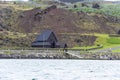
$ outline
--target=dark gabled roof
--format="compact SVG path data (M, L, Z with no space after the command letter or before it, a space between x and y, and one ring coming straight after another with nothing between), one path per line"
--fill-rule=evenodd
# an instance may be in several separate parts
M38 46L43 45L52 45L48 42L35 42L31 44L34 46L40 45Z
M55 38L56 38L56 37L52 30L47 30L43 31L40 35L38 35L35 41L47 41L52 33L54 34ZM56 40L57 40L58 39L56 39Z

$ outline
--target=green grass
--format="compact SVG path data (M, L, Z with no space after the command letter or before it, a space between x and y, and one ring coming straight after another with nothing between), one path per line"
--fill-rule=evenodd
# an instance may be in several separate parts
M76 11L74 12L81 11L82 11L86 13L98 13L107 15L119 17L120 19L120 5L118 4L109 4L111 5L105 4L101 4L100 6L102 7L99 9L95 9L90 6L91 7L81 7L81 3L77 4L79 6L76 8L70 7L69 10L72 11Z
M95 42L95 45L100 44L98 45L103 45L103 48L100 49L110 48L118 46L120 46L120 37L109 37L109 35L107 34L96 34L94 35L98 37L97 38Z
M111 37L108 39L108 43L110 43L112 44L110 45L120 46L120 37ZM118 50L113 50L113 52L120 52L120 49L116 49ZM113 47L114 46L112 46L112 47Z
M107 39L107 42L111 44L120 44L120 37L109 37L111 38Z
M16 1L15 3L13 2L9 2L5 4L0 4L0 7L4 7L2 8L7 7L11 7L15 9L16 11L20 10L21 11L30 10L34 8L39 7L42 9L44 9L49 6L51 5L46 4L41 1L39 3L35 2L21 2L17 1L19 2Z
M114 50L111 52L120 52L120 49L116 49L118 50Z
M82 47L73 47L73 49L85 49L96 48L98 46L86 46Z
M107 34L101 34L103 35L99 34L101 35L95 35L98 37L96 41L95 40L95 45L98 44L102 45L104 46L100 49L112 48L113 47L120 46L120 37L109 37L109 35Z
M102 45L103 47L103 48L107 46L108 45L107 40L109 37L107 34L95 34L95 35L97 38L95 42L94 41L94 45Z
M120 46L120 37L109 37L109 35L107 34L99 34L95 33L93 34L97 37L96 41L95 41L93 46L89 46L79 47L73 47L73 49L86 49L97 48L98 46L97 45L103 46L99 49L103 49L110 48ZM85 35L94 35L92 34L82 34ZM116 52L120 51L120 50L115 50Z

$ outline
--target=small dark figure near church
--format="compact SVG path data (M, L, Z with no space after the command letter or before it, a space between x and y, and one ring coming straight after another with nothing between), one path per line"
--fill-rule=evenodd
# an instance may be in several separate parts
M63 51L66 52L69 50L67 49L68 47L66 43L64 45Z
M116 33L120 35L120 30Z

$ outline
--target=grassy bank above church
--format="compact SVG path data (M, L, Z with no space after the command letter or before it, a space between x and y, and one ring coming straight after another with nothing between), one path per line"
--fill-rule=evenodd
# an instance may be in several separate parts
M95 41L93 46L84 46L85 47L75 46L75 47L73 47L73 49L84 49L84 50L88 50L91 49L91 50L101 49L102 50L102 49L107 49L107 48L114 48L114 47L120 46L120 37L119 36L117 37L116 36L110 36L108 34L96 34L96 33L94 34L97 38L96 41ZM120 52L120 50L112 50L116 52ZM91 35L91 34L84 34L84 35ZM93 35L93 34L92 34Z

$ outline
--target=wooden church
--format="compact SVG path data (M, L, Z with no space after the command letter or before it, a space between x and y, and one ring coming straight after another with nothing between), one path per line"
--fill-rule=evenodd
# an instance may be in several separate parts
M34 47L48 48L60 48L61 47L60 44L59 44L55 34L52 30L46 30L44 31L36 37L35 41L33 42L31 46Z

